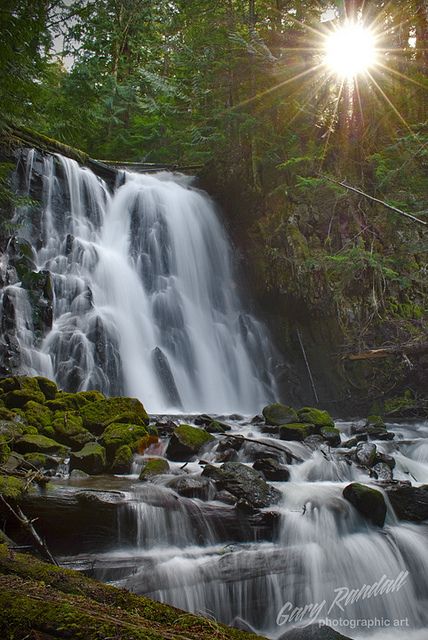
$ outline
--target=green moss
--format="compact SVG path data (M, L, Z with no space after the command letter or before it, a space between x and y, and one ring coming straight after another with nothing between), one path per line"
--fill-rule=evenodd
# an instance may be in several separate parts
M4 436L6 440L12 443L24 434L24 426L22 423L18 423L14 421L0 420L0 436Z
M59 392L53 400L46 402L46 406L53 411L73 411L78 410L85 406L89 402L86 398L81 392L75 393Z
M47 407L42 404L32 401L26 403L23 410L25 418L28 424L35 427L39 430L43 432L47 429L51 428L50 429L52 432L52 415L51 411Z
M0 406L0 421L4 420L7 421L11 421L15 419L17 414L11 410L4 407L5 406Z
M126 445L135 448L139 440L148 434L146 427L137 424L111 423L104 431L101 438L101 442L106 448L109 457L111 458L119 447Z
M377 415L372 415L367 417L367 424L369 427L386 428L383 418Z
M298 417L296 411L292 408L287 406L280 403L274 403L263 408L263 415L265 418L267 424L277 426L283 425L289 423L293 423L298 422Z
M44 454L38 453L29 453L24 455L25 461L29 463L34 467L38 469L51 469L57 467L58 465L57 461L52 456L48 456Z
M3 400L6 406L10 409L17 408L21 408L25 406L27 402L33 401L39 403L43 404L45 401L45 396L37 387L37 391L33 391L32 389L26 389L14 390L9 392L3 396Z
M107 426L113 423L128 423L136 425L146 425L149 421L149 417L140 401L134 398L117 397L110 398L89 403L82 409L81 413L85 427L90 431L98 435L102 433Z
M289 423L291 424L281 425L279 429L280 438L281 440L296 441L302 441L308 436L313 434L315 430L314 425L298 423Z
M80 415L77 413L69 411L62 412L56 410L52 424L56 440L61 443L71 447L73 449L79 449L87 443L94 439L91 433L83 427L83 421Z
M164 459L158 458L153 458L146 461L141 471L139 478L142 481L150 480L149 479L154 476L168 473L170 471L170 467L168 461Z
M10 441L4 435L0 435L0 464L3 464L8 458L11 450L9 445Z
M70 471L74 469L78 469L92 475L103 473L106 468L106 451L104 447L95 442L91 442L84 445L84 447L79 451L71 453L70 460Z
M134 454L130 447L126 445L120 447L116 450L112 464L110 469L111 473L118 474L126 474L130 473L131 467L133 460Z
M214 437L210 434L203 430L193 426L185 424L182 424L175 428L173 433L182 443L189 447L194 448L198 450L205 444L213 441Z
M378 490L360 483L352 483L343 489L343 497L347 500L368 520L379 526L383 526L386 515L386 504L383 494Z
M340 445L341 441L340 432L336 427L325 426L320 428L320 435L326 440L329 445L334 447Z
M404 393L403 395L390 398L384 402L384 410L385 414L392 414L399 413L404 410L408 409L412 409L416 404L416 400L412 391L408 389Z
M103 393L97 390L87 390L89 391L84 391L78 392L79 397L83 398L89 402L93 402L98 401L105 400L106 398Z
M58 392L58 389L56 383L52 381L47 378L40 376L36 376L35 379L37 382L40 389L45 396L48 401L55 398Z
M65 456L68 448L51 439L41 435L25 435L14 443L14 448L17 452L23 454L36 452L55 455Z
M23 495L25 487L23 480L12 476L8 477L0 476L0 494L6 498L15 499L19 499Z
M317 427L328 426L334 427L334 422L330 415L327 411L314 408L310 407L305 407L297 411L298 416L300 422L313 424Z

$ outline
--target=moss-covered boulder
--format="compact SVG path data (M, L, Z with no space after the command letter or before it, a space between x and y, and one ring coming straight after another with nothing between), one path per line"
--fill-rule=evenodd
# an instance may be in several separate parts
M59 392L54 399L47 401L46 405L50 410L55 411L74 411L82 409L89 401L84 394L84 392L71 393L65 392Z
M85 472L91 475L95 475L103 473L106 469L107 462L106 459L106 449L98 443L92 442L87 444L79 451L71 453L70 460L70 471L77 469Z
M24 455L24 459L30 468L42 469L45 470L56 469L58 466L58 459L53 456L48 455L40 453L29 453Z
M383 494L375 488L359 483L352 483L343 489L343 497L347 500L369 521L378 526L383 527L385 520L387 510L385 500Z
M314 425L317 427L329 426L334 427L334 422L330 415L327 411L314 408L310 407L305 407L297 411L298 417L298 422L307 423Z
M113 423L125 423L137 425L147 425L149 422L149 417L140 401L134 398L117 397L110 398L87 403L85 407L81 410L81 414L85 428L97 435L101 435L107 426Z
M340 432L337 428L329 426L321 427L320 434L323 438L328 444L329 446L334 447L338 447L341 443L341 439Z
M158 458L152 458L145 462L140 473L139 480L144 481L150 480L150 479L155 476L164 474L169 473L170 469L169 463L166 459Z
M372 416L368 416L366 423L367 428L368 427L375 427L387 429L384 421L382 417L377 415L370 415Z
M4 436L5 440L12 444L16 440L23 436L25 432L26 425L20 422L16 422L11 420L0 420L0 436Z
M23 414L28 424L35 427L46 435L53 435L52 422L52 413L49 408L38 402L30 401L26 403L23 409Z
M2 404L1 403L0 410L0 420L2 420L11 421L16 419L17 414L15 411L8 409Z
M130 446L133 450L137 447L139 440L148 435L146 427L138 424L116 423L111 423L104 431L100 441L106 449L108 458L112 460L115 454L116 450L125 445Z
M184 461L188 460L195 455L206 445L215 439L213 436L203 429L186 424L182 424L175 428L171 436L166 453L167 458L178 461Z
M62 456L66 456L68 450L65 446L50 438L40 435L36 435L28 434L30 435L25 435L15 442L14 449L19 453L25 454L35 452Z
M77 413L66 411L64 412L56 411L52 422L52 426L54 433L54 437L57 441L70 447L71 449L76 450L80 449L87 443L94 439L91 433L83 427L83 420Z
M0 493L3 497L7 499L11 499L15 500L21 498L24 493L25 489L25 485L24 481L19 478L12 476L0 476Z
M113 461L110 468L111 473L116 474L130 474L134 456L132 449L127 445L123 445L116 450Z
M313 434L315 430L314 425L309 424L297 423L289 423L291 424L281 425L279 429L280 440L297 441L303 441L307 437Z
M58 392L58 389L56 383L49 379L45 377L40 376L36 376L35 379L40 389L45 396L47 400L51 400L55 398Z
M8 458L11 450L9 446L9 442L10 442L4 435L0 435L0 464L3 464Z
M288 406L284 405L280 403L273 403L263 408L262 412L266 422L269 425L278 426L285 425L285 424L298 422L298 418L297 413L294 409Z
M20 389L11 391L6 394L2 398L4 402L6 407L10 409L19 408L23 408L28 402L32 401L43 404L45 401L45 397L43 393L38 388L35 390L27 387L27 388Z

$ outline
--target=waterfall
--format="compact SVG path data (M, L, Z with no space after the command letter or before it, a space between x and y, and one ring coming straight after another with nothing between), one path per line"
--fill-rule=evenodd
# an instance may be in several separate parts
M255 412L274 396L275 387L271 372L272 352L266 330L243 306L233 264L233 251L211 200L206 194L194 188L190 178L169 173L147 175L124 172L119 174L116 187L111 194L106 184L91 171L68 158L49 155L41 159L32 151L27 153L21 179L21 192L32 197L37 176L42 175L41 200L36 222L32 206L18 207L14 221L19 227L19 234L30 242L34 251L35 273L50 273L53 286L53 323L43 340L35 335L32 344L17 335L20 351L26 351L19 372L53 376L61 388L68 390L98 389L109 395L122 394L140 398L151 413L184 410L188 412L239 411L245 413ZM32 334L31 307L21 320Z

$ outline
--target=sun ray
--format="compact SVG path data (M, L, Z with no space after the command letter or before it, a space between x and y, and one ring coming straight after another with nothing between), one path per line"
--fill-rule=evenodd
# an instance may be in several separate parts
M326 141L325 146L324 144L320 165L319 169L321 172L323 165L324 161L326 157L327 151L328 146L333 128L338 112L345 83L345 79L342 79L338 94L334 111L332 117L332 121L331 125L328 129Z

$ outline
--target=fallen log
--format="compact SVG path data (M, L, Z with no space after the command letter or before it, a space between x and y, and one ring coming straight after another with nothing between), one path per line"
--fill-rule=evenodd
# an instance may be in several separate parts
M423 343L406 345L400 345L375 349L371 349L363 352L346 354L342 358L353 361L363 360L385 358L396 355L416 355L428 352L428 342Z

